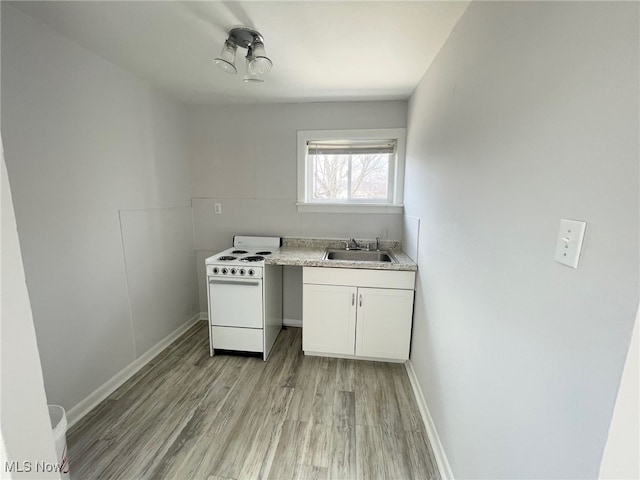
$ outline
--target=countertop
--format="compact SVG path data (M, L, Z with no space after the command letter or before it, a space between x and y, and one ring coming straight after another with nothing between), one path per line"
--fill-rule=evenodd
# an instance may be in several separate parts
M417 265L402 250L396 249L388 249L398 261L397 263L336 260L323 260L323 258L326 248L334 246L332 244L326 245L317 245L309 244L302 246L288 246L287 243L297 245L301 242L285 242L285 245L264 260L268 264L288 266L347 268L384 270L417 271Z

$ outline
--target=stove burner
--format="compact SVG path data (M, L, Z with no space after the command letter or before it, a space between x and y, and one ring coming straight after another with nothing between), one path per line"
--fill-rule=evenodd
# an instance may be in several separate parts
M253 256L248 256L240 259L240 261L245 262L258 262L264 260L264 257L262 256L255 255Z
M237 259L238 258L234 256L230 256L227 255L223 256L218 257L218 260L223 261L232 261Z
M269 255L273 252L269 251L260 251L256 252L256 255Z
M235 254L244 254L249 253L245 250L234 250L230 253Z

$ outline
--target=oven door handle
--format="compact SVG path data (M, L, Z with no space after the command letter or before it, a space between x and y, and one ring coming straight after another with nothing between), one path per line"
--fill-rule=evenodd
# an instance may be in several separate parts
M239 280L210 278L208 282L210 284L229 284L238 285L255 286L259 286L260 282L256 280L252 281L251 280L237 279Z

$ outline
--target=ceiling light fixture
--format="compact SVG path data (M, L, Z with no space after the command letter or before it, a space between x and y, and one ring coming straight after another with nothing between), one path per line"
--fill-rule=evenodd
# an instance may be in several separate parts
M237 74L237 69L235 63L236 52L238 47L247 49L246 62L246 74L243 79L244 82L259 83L264 81L262 76L270 71L273 65L272 61L266 56L263 37L258 31L245 27L234 27L228 33L228 37L225 41L220 56L214 60L217 66L226 73Z

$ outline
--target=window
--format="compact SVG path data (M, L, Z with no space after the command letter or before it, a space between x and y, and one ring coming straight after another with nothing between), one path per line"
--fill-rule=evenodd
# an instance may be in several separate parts
M381 129L377 130L298 131L298 210L303 211L326 212L347 212L360 211L394 213L402 211L402 191L404 167L404 151L405 129Z

